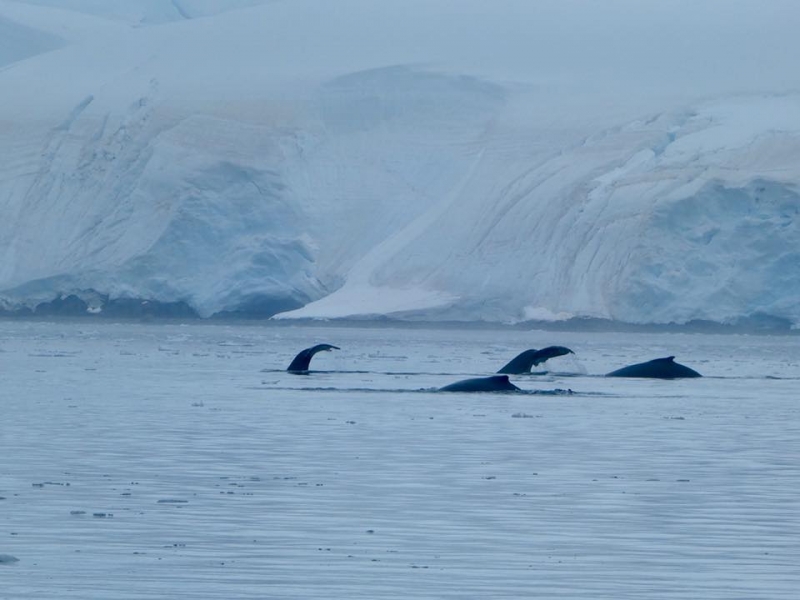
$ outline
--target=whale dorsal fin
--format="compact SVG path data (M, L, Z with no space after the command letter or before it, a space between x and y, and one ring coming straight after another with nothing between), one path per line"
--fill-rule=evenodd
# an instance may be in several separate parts
M674 362L675 356L669 356L663 358L655 359L650 362L657 362L670 363Z

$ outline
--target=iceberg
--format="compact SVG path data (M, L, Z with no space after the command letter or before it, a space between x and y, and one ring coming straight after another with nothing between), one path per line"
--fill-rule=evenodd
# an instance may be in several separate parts
M11 313L230 315L287 319L383 318L506 322L602 319L636 324L765 322L794 328L800 325L800 93L791 53L779 43L765 47L737 33L752 20L786 44L789 20L748 5L711 45L704 38L716 15L709 6L684 6L693 18L677 23L687 45L666 47L657 17L631 3L617 31L626 32L617 46L597 25L611 18L598 7L510 2L488 14L483 3L449 1L397 3L235 0L122 2L8 0L0 2L0 227L0 310ZM765 60L753 64L741 58L748 51ZM553 27L570 23L560 38Z

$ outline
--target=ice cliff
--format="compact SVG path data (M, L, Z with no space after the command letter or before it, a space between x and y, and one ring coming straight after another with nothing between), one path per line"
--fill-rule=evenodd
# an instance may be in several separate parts
M800 93L800 77L791 66L790 15L800 10L776 0L771 17L750 2L704 46L717 16L712 4L672 3L692 19L638 9L635 3L612 2L622 13L571 2L552 3L449 1L395 3L231 0L123 2L0 0L0 307L7 311L68 309L96 313L141 312L142 303L174 308L170 314L240 314L286 318L393 317L440 320L524 321L592 317L633 323L736 322L761 319L800 326ZM665 50L661 18L677 29L685 43Z

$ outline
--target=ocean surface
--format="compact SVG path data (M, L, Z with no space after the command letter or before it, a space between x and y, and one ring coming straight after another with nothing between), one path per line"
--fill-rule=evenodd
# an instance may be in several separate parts
M0 599L387 599L391 598L726 599L797 600L800 585L800 336L641 334L233 324L156 324L2 321L0 335ZM525 393L437 393L434 389L463 378L492 374L521 350L557 344L571 347L577 354L551 360L546 374L510 377ZM669 355L704 374L703 379L668 381L605 378L601 375L624 365ZM342 348L315 356L308 376L283 371L297 351L323 341Z

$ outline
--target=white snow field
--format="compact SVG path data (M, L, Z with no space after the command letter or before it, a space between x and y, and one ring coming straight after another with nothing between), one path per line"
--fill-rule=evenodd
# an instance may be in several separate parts
M796 337L581 333L199 324L181 325L1 321L0 326L0 457L0 598L11 600L217 599L456 598L795 600L800 586L800 425L797 391L800 357ZM551 374L511 377L517 385L540 394L436 393L432 389L465 377L493 373L520 350L557 343L569 345L577 354L550 361ZM704 374L702 379L675 381L607 379L599 376L622 365L670 354ZM335 343L342 350L315 356L309 376L284 372L294 353L317 342Z
M800 188L800 72L797 68L799 4L790 0L610 1L363 0L0 0L0 308L11 312L76 295L90 312L108 312L114 299L181 303L203 317L222 312L317 318L389 315L400 318L507 322L593 317L636 323L773 321L790 327L800 323Z

